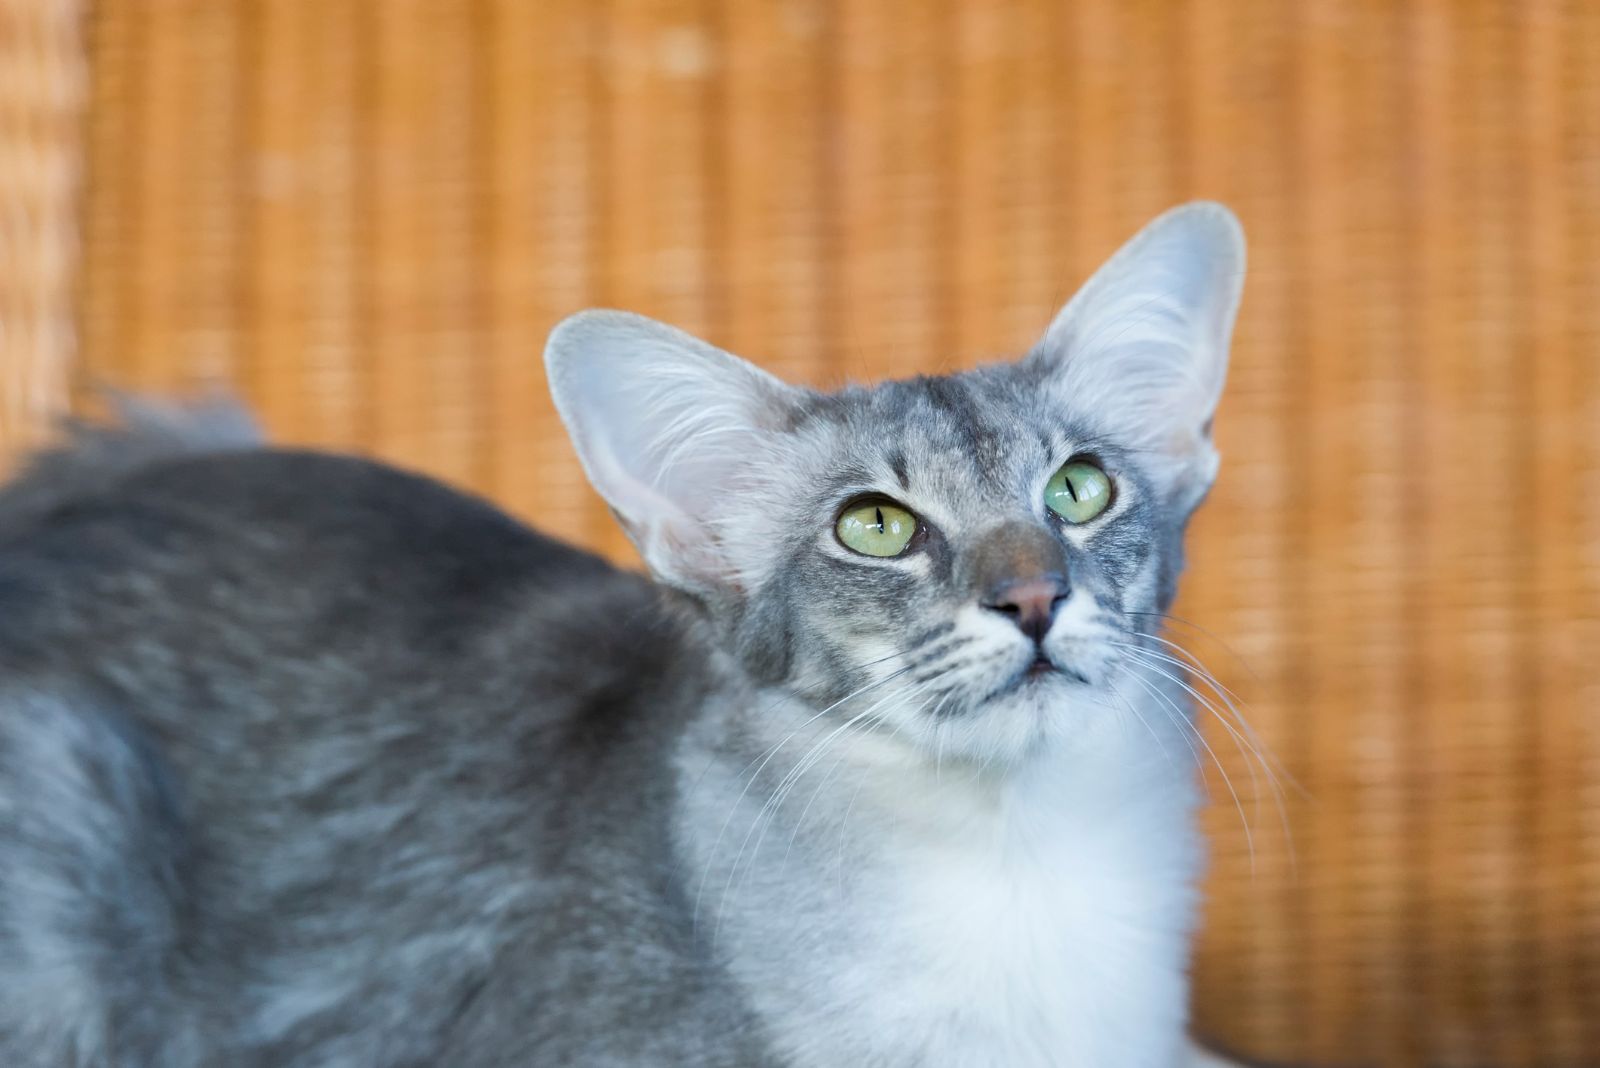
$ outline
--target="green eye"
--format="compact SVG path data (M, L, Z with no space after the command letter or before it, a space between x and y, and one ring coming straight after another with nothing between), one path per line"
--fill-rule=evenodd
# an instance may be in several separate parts
M1045 502L1050 509L1071 525L1085 523L1102 513L1110 503L1112 486L1109 477L1097 466L1087 461L1075 460L1065 464L1052 475L1045 489Z
M917 530L917 520L912 513L886 500L870 500L847 507L837 521L836 531L839 541L853 551L873 557L897 557L906 550Z

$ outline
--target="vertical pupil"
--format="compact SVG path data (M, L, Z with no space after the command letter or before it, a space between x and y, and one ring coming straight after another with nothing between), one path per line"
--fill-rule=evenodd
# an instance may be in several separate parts
M1079 500L1078 495L1070 475L1063 475L1063 485L1071 499L1075 502Z
M875 507L876 528L879 533L885 533L885 527L883 515L881 507Z

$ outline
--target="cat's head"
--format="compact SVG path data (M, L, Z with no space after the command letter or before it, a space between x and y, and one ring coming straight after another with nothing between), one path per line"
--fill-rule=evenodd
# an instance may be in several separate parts
M551 389L587 472L660 580L703 601L729 648L757 680L870 723L943 757L1014 758L1052 738L1069 737L1114 703L1123 645L1154 629L1176 590L1185 524L1218 469L1210 433L1244 274L1244 242L1237 220L1224 207L1200 202L1162 215L1116 254L1058 315L1034 350L1021 359L961 373L819 392L786 384L754 366L670 327L622 312L586 311L558 325L546 351Z

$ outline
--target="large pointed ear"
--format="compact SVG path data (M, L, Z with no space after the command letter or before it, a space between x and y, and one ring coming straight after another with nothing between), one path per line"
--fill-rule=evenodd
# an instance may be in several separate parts
M1246 256L1243 232L1234 214L1218 203L1196 202L1173 209L1154 220L1116 253L1060 312L1029 360L1042 362L1072 405L1138 445L1162 451L1177 461L1196 464L1195 474L1209 482L1215 471L1216 457L1210 443L1211 423L1225 378L1231 334L1242 290Z
M566 318L550 335L545 356L549 385L558 411L571 436L588 478L613 509L649 566L664 582L694 593L707 593L731 581L732 568L719 549L719 521L725 520L741 464L758 455L803 393L744 361L679 330L636 314L592 309Z

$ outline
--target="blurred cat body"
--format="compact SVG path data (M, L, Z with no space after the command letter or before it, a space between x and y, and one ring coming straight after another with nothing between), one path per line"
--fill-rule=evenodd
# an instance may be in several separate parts
M553 393L591 479L635 540L655 582L539 536L482 502L368 461L260 447L226 423L135 414L125 429L85 432L0 492L0 1063L21 1067L610 1065L1169 1068L1186 1063L1187 950L1201 858L1191 732L1182 680L1156 668L1155 624L1174 594L1185 524L1217 470L1210 435L1244 263L1237 223L1216 205L1194 205L1158 219L1092 279L1027 358L960 374L823 393L789 386L685 334L622 312L583 313L556 329L547 356ZM861 500L904 510L917 529L893 554L853 550L835 520ZM1082 522L1050 511L1045 493L1071 462L1102 472L1109 496Z

